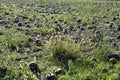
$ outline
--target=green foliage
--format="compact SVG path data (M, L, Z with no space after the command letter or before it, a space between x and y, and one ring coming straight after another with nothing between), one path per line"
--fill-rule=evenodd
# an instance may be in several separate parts
M77 44L71 43L67 41L55 40L57 41L52 40L54 41L49 41L46 45L48 52L52 54L52 57L56 59L57 60L62 61L66 61L67 60L68 61L70 59L74 61L75 60L78 58L80 58L82 54L81 55L81 50L82 48L80 44Z
M107 60L107 56L113 53L112 49L107 45L106 44L102 44L101 46L100 44L100 47L94 50L93 51L92 55L97 59L100 61L106 61Z
M120 67L120 63L119 61L114 65L107 60L107 56L111 54L120 54L120 41L114 38L119 35L119 31L117 31L116 27L120 21L120 4L118 0L61 0L19 0L21 1L15 0L0 0L0 14L0 19L3 18L0 21L0 80L7 80L5 79L14 80L36 80L36 76L33 76L33 73L29 69L29 63L33 61L37 62L42 73L42 77L49 73L53 72L54 74L54 69L61 67L65 72L65 74L56 76L58 80L120 80L120 72L119 74ZM103 37L101 41L97 36L93 36L98 32L96 31L100 31L100 33L103 33ZM36 40L40 41L42 45L38 46ZM107 69L107 72L103 74L102 69ZM7 68L6 72L2 71L2 68ZM13 21L17 19L19 20L18 24ZM22 26L18 26L19 22L22 23ZM109 26L112 22L113 24L111 28ZM29 19L23 19L23 17L27 17ZM33 41L28 41L30 37ZM114 16L115 20L111 20ZM60 27L62 30L58 30ZM117 44L111 44L115 42ZM80 21L77 22L78 18ZM73 29L68 29L71 27Z

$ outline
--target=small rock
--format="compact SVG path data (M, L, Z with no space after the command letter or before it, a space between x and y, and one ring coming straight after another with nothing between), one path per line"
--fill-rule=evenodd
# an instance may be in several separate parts
M111 58L115 58L116 60L120 60L120 56L117 54L112 54L108 56L107 59L110 60Z
M31 25L29 24L26 25L27 28L31 28Z
M57 21L53 22L56 24L59 22Z
M94 19L92 22L92 24L96 24L94 23L98 22Z
M119 13L117 13L116 16L119 16Z
M108 27L111 28L113 27L113 23L110 23Z
M11 26L10 25L6 25L5 28L11 28Z
M47 74L45 78L47 79L45 80L57 80L55 74L51 73Z
M120 35L117 35L116 39L120 39Z
M111 22L107 21L104 23L108 24Z
M82 27L79 29L82 31L86 30Z
M117 26L117 30L120 31L120 24L118 25Z
M36 21L35 20L35 18L30 18L29 20L32 22Z
M77 23L80 24L81 22L80 18L79 20L78 18Z
M78 25L77 28L80 28L82 26Z
M118 20L117 19L114 15L112 18L112 21Z
M105 73L109 71L105 68L102 68L102 71L100 72Z
M19 21L19 19L17 17L14 21L14 23L18 23Z
M58 69L54 71L56 75L63 74L64 74L64 73L63 69L59 68Z
M67 27L69 28L69 31L71 31L75 28L72 26Z
M38 46L42 46L42 44L40 40L38 39L37 39L33 42Z
M22 26L24 25L20 22L19 21L18 26Z
M34 74L37 73L41 73L41 72L38 67L38 64L34 62L32 62L29 64L29 68Z
M54 19L53 15L51 18L52 19Z
M67 21L64 21L64 24L67 24Z
M109 61L110 63L115 64L116 64L117 60L114 58L110 58Z
M28 17L26 16L22 16L23 19L28 19Z

